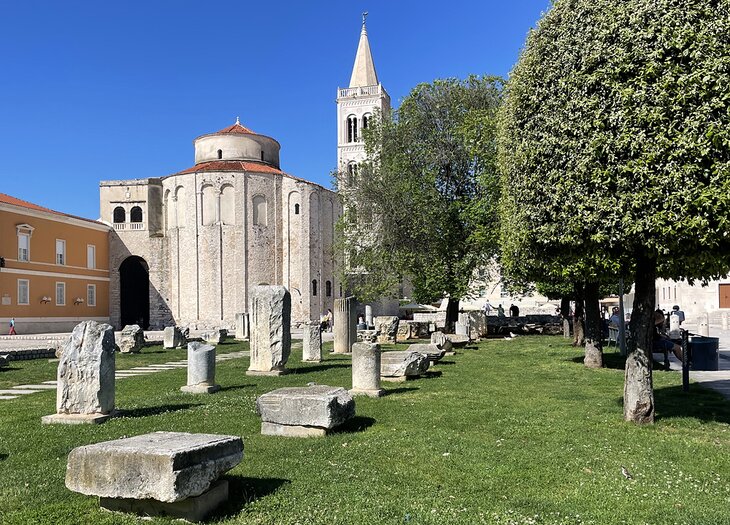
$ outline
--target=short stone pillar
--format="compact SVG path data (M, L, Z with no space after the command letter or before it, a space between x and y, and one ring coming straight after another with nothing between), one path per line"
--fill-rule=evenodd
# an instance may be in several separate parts
M198 342L192 342L188 344L187 361L187 385L181 387L181 391L189 393L212 393L220 390L220 386L215 383L215 377L216 351L215 346Z
M287 372L285 366L291 352L291 335L290 331L291 317L291 296L284 286L256 286L252 288L249 312L251 324L250 357L250 365L246 375L281 375Z
M368 329L369 328L373 326L373 313L372 306L370 305L366 305L365 308L365 321L367 325Z
M672 314L669 317L670 323L668 335L671 339L681 339L680 324L680 320L678 315Z
M311 321L304 324L302 354L302 360L306 362L322 362L322 347L321 324L319 321Z
M168 349L178 348L184 346L187 342L185 337L179 327L175 326L171 326L169 327L165 327L163 337L163 348Z
M700 315L698 325L698 333L702 336L709 337L709 313L705 312Z
M114 415L115 411L115 340L113 328L109 325L91 321L84 321L75 327L69 340L65 345L59 362L57 374L57 414L42 417L43 424L67 423L71 424L86 423L93 424L102 423Z
M357 340L357 317L356 319L357 302L354 297L348 297L334 300L334 324L333 328L334 334L334 353L350 353L353 345Z
M376 340L380 343L396 343L399 324L399 318L396 316L379 316L374 318L375 328L378 335Z
M366 342L354 343L352 349L352 388L349 393L352 395L366 395L370 397L379 397L383 395L384 390L380 388L381 352L380 345Z
M153 432L153 433L78 447L71 451L68 458L65 482L67 488L78 493L99 497L100 506L108 510L133 513L143 516L161 516L184 519L193 522L200 522L217 507L228 499L228 481L218 477L240 463L243 457L243 442L239 436L169 432Z
M235 313L235 321L236 325L235 332L235 338L241 340L247 339L250 337L250 333L249 320L248 313Z
M135 324L136 325L128 325L123 328L118 345L121 353L139 353L144 345L145 340L144 337L144 332L140 326Z

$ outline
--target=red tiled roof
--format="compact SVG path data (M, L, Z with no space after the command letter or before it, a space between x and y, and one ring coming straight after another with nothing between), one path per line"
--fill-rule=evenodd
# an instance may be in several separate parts
M215 161L203 162L174 174L182 174L200 172L217 172L240 171L245 171L262 173L283 174L282 171L267 164L255 162L227 160L217 160Z
M78 219L99 224L99 222L94 220L56 211L39 205L34 204L24 200L2 193L0 193L0 203L9 204L11 205L33 210L40 211L56 215Z
M243 126L238 122L233 125L218 131L213 134L257 134L249 129Z

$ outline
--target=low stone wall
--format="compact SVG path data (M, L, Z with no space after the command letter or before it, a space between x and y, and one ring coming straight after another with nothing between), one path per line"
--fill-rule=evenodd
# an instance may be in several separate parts
M40 359L44 358L47 359L56 357L56 352L55 348L47 348L43 349L31 349L9 350L0 350L0 354L5 355L9 355L9 361L15 361L36 359Z

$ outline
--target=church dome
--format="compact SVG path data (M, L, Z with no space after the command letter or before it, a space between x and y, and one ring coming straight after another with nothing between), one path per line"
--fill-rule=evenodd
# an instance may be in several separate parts
M249 161L262 162L276 168L280 167L279 159L280 145L277 141L269 137L258 134L241 125L237 117L236 123L217 132L200 136L194 140L195 150L195 164L214 161Z

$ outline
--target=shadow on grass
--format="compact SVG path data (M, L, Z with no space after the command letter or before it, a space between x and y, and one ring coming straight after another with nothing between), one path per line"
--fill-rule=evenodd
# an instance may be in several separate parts
M9 367L4 367L0 368L0 373L4 372L20 370L23 368L17 367L7 366Z
M251 384L245 384L243 385L234 385L223 387L221 387L220 391L229 391L255 387L257 385Z
M336 428L329 432L331 434L344 434L360 432L372 426L377 421L373 418L361 416L355 416L346 423Z
M303 374L322 371L338 368L347 368L351 365L344 363L333 363L331 364L322 364L309 367L305 367L295 368L290 369L292 374Z
M656 420L675 418L694 418L706 422L717 422L730 424L730 404L718 393L707 388L713 383L703 383L701 388L697 383L690 384L690 392L683 392L681 385L654 389L654 395L656 411ZM717 383L726 383L726 381L718 381Z
M604 353L603 356L604 368L619 370L625 370L625 365L626 357L622 356L618 353ZM573 357L566 360L582 365L584 362L584 354L579 356Z
M130 418L138 418L159 415L188 409L202 405L199 403L184 403L182 404L171 404L154 407L146 407L134 409L121 409L121 417Z
M413 387L408 388L402 387L402 388L386 389L382 397L384 397L396 394L404 393L412 391L416 391L420 389Z
M435 365L453 365L457 363L454 361L448 361L440 360L436 362Z
M229 485L229 496L227 502L210 515L208 519L216 518L231 517L240 513L246 505L274 493L284 485L292 482L290 480L277 478L251 478L234 475L226 475L221 478L228 481Z
M441 377L443 373L442 371L433 371L429 370L422 374L421 373L421 378L425 379L429 379Z
M0 461L2 461L8 458L10 456L6 453L0 453Z

